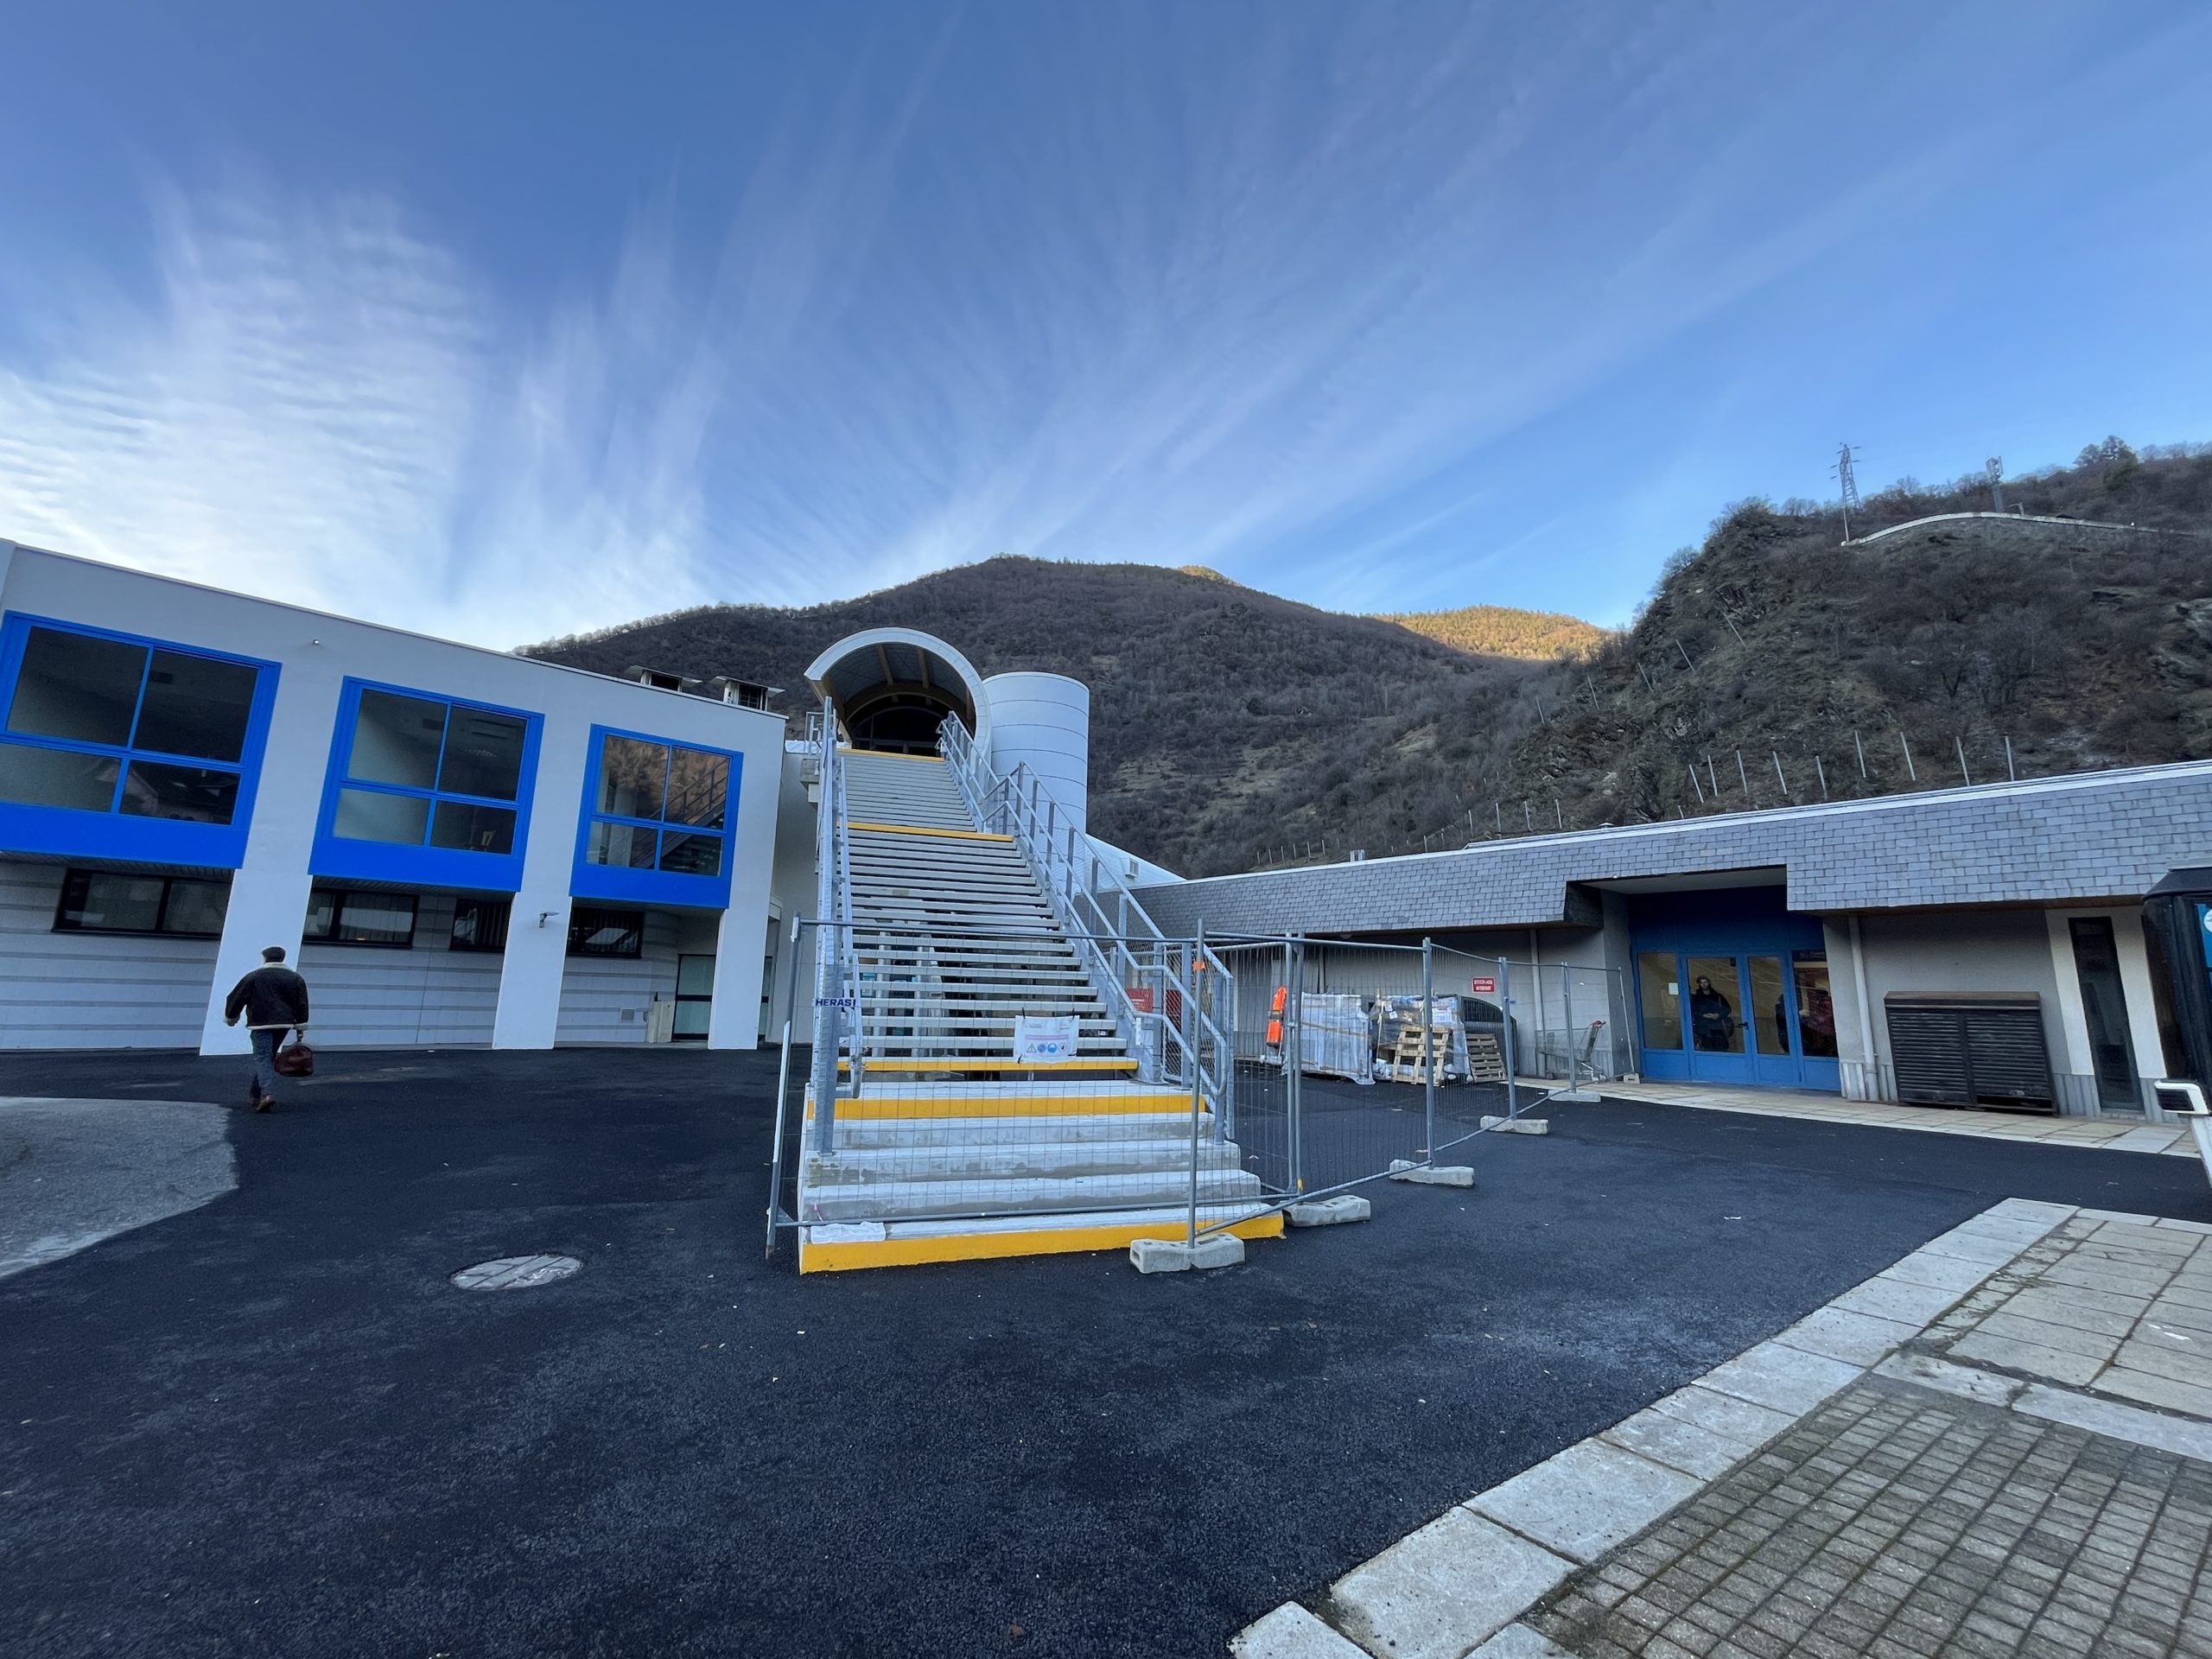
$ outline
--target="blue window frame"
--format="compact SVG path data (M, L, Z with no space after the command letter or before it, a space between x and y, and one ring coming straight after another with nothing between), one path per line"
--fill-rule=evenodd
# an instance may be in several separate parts
M575 898L707 907L727 906L731 884L735 808L743 756L734 752L601 726L592 727L571 888Z
M543 719L537 714L407 688L351 678L344 682L313 854L315 875L512 892L519 888Z
M237 868L243 858L278 678L275 663L12 612L0 618L0 847L10 851Z

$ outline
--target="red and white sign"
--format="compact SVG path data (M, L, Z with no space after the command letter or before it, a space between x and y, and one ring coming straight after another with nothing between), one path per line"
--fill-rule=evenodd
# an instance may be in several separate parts
M1471 987L1472 993L1478 995L1496 995L1496 982L1494 977L1478 976L1472 978Z

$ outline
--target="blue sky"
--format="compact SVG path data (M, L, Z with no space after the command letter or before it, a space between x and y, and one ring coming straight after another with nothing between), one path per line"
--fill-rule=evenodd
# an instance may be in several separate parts
M1354 611L1501 601L1624 620L1667 554L1742 495L1825 495L1836 442L1861 446L1861 484L2053 463L2109 430L2151 443L2212 438L2212 11L2200 5L1373 4L564 5L73 4L12 6L0 20L0 536L503 645L709 599L810 603L997 553L1207 564L1270 591Z

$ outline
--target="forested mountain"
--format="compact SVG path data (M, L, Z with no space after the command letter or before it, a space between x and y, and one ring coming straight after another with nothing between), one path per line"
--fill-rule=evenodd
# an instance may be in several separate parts
M1363 847L1374 856L1491 836L1957 784L2004 777L2009 762L2023 776L2212 754L2212 449L2133 452L2115 439L2088 447L2075 466L2004 481L2008 511L2093 521L2088 526L1970 517L1863 541L1883 526L1993 505L1980 475L1933 490L1904 480L1854 513L1848 546L1834 504L1751 499L1723 514L1701 547L1674 555L1631 628L1607 635L1567 620L1511 611L1446 639L1484 644L1474 652L1389 620L1325 613L1234 584L1211 570L993 559L849 601L800 609L713 606L535 647L531 654L611 671L635 663L702 676L723 672L791 687L782 707L804 708L804 666L843 633L895 623L942 634L988 674L1025 668L1071 674L1093 688L1092 826L1097 834L1188 874L1213 874ZM1556 643L1552 661L1516 659L1538 639Z
M1176 869L1206 874L1242 868L1293 839L1341 848L1428 830L1457 798L1449 780L1502 765L1499 740L1478 712L1511 703L1529 665L1460 652L1383 620L1328 613L1239 586L1210 572L1003 557L941 572L864 598L800 609L715 605L533 648L530 654L611 672L636 663L697 676L726 673L791 688L780 707L805 709L803 670L823 648L857 629L893 625L924 629L951 641L986 675L1025 669L1070 674L1092 688L1091 826L1095 833Z

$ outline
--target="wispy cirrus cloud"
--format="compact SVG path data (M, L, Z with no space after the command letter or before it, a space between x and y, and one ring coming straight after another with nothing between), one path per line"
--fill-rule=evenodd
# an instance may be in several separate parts
M501 643L630 607L687 566L703 537L694 459L702 423L673 365L692 360L666 270L650 230L639 235L603 306L559 317L518 341L495 300L451 253L412 233L391 200L358 195L309 205L251 180L197 194L166 193L155 206L152 300L140 302L113 290L54 307L29 358L0 372L0 523L14 538L283 599Z
M739 184L719 202L657 184L615 245L570 249L572 279L516 291L391 193L302 190L240 166L213 187L164 187L151 205L149 284L29 292L0 372L0 535L501 645L710 598L810 602L995 553L1200 563L1320 601L1382 609L1484 597L1457 587L1560 518L1556 499L1497 512L1512 483L1470 463L1709 319L1957 187L2018 123L2057 48L2023 29L1980 47L2009 89L2005 115L1942 116L1931 68L1853 88L1852 166L1834 188L1804 191L1804 166L1834 149L1836 110L1807 25L1751 4L1588 22L1567 15L1284 8L1262 27L1198 11L954 15L907 60L827 51L822 78L795 71L779 117L748 130ZM638 156L637 177L671 177L669 157Z

